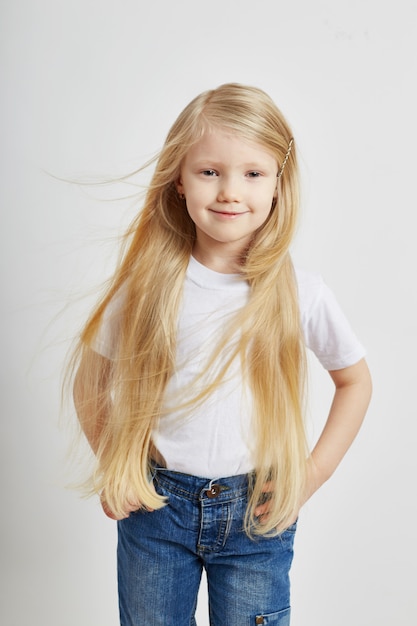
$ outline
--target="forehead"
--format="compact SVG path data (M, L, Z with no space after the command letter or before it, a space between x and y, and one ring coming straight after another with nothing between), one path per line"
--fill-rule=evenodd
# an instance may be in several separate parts
M269 166L276 166L277 162L273 154L262 145L252 140L250 140L228 129L216 128L208 128L202 135L190 148L185 157L185 162L196 161L213 161L225 163L263 163Z

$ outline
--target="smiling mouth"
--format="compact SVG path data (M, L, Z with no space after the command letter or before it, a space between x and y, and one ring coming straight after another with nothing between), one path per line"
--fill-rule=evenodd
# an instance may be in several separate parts
M216 214L221 215L233 217L245 214L247 212L245 211L240 212L222 211L212 209L210 209L210 211Z

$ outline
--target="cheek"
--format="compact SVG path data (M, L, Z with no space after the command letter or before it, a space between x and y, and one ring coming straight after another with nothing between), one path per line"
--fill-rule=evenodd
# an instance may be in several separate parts
M262 195L262 196L258 198L257 202L260 209L267 217L271 210L275 207L277 200L277 195L274 189L266 189Z
M212 186L208 185L200 185L192 184L190 185L184 185L184 193L187 201L187 205L197 210L201 209L210 204L213 200L213 193Z
M261 206L265 206L270 208L274 200L277 196L277 187L275 181L271 183L270 181L266 182L257 188L251 189L251 195L252 201Z
M189 194L190 195L186 195L185 203L188 214L193 222L195 223L199 221L199 217L201 214L201 207L200 205L196 203L195 198Z
M259 203L258 206L259 226L262 226L269 218L271 214L274 210L276 206L277 202L276 196L272 193L265 193L263 197L262 203Z

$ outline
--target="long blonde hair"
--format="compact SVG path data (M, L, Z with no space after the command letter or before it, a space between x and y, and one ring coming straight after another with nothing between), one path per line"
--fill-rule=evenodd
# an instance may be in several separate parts
M107 502L115 514L123 514L123 502L134 495L145 508L156 509L165 505L149 480L149 462L152 455L152 432L161 414L165 388L175 368L177 322L185 274L195 239L195 227L176 189L182 163L188 150L210 128L220 128L260 145L272 153L280 168L286 156L285 170L278 180L278 195L267 221L255 234L241 261L241 273L250 286L250 300L233 321L241 327L240 341L221 372L195 400L199 401L216 387L233 360L239 356L245 365L254 399L255 472L245 522L247 533L280 533L297 511L305 481L307 452L302 407L305 360L295 280L289 249L297 221L299 202L298 174L295 144L287 155L292 134L283 116L271 99L261 89L235 84L226 84L198 96L181 113L169 132L159 156L143 207L127 233L123 254L108 290L86 324L72 361L73 372L80 361L90 397L84 399L92 426L100 431L92 491L105 490ZM93 350L108 304L121 289L124 295L119 315L118 332L111 361L97 358ZM253 511L263 496L262 489L267 482L274 485L268 519L261 526ZM227 343L226 336L222 336L208 364L207 370Z

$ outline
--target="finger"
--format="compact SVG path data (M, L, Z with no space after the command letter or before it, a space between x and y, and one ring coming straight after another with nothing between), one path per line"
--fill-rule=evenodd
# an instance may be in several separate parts
M101 505L103 510L106 515L106 516L115 521L118 521L124 519L129 516L127 515L129 514L122 516L116 516L113 512L109 507L105 501L101 501Z
M265 503L256 507L255 512L255 514L257 517L262 516L269 514L269 503Z
M146 507L144 507L141 503L137 502L135 503L129 502L126 507L126 511L129 513L134 512L136 512L140 510L147 512L152 512L155 510L154 509Z

